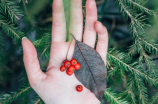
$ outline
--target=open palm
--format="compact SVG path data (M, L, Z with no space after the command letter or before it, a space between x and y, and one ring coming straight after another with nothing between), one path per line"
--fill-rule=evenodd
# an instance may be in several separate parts
M88 89L83 86L83 91L81 92L77 92L75 88L79 84L83 85L77 79L74 74L71 76L66 75L66 72L61 72L59 69L61 65L61 64L66 58L66 56L70 42L66 42L66 23L64 13L63 3L62 0L54 0L53 3L53 8L52 39L49 64L46 73L43 73L40 68L39 62L37 57L37 53L35 48L31 42L28 39L24 38L23 39L22 43L24 56L23 57L24 62L26 70L30 85L46 104L100 104L100 101L96 98L94 94L89 91ZM108 37L106 29L100 22L97 22L97 12L95 0L87 0L86 5L86 24L83 36L83 25L82 4L82 0L71 0L71 14L70 19L71 17L70 28L70 32L74 35L77 40L82 41L86 44L94 48L95 44L96 36L96 32L98 32L98 40L96 50L101 56L105 63L106 63L106 57L108 41ZM75 44L75 42L73 41L69 50L68 59L71 59L73 55Z

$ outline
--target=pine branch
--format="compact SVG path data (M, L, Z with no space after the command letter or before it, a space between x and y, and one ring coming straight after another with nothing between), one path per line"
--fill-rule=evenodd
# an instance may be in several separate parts
M0 6L0 25L2 28L7 34L8 35L12 38L13 38L13 40L17 42L18 41L22 39L20 38L24 36L25 35L21 32L17 30L19 29L16 27L15 26L16 19L18 15L22 15L21 14L19 11L17 6L9 6L14 4L14 2L7 1L5 0L1 0L0 3L1 1ZM8 17L9 15L9 19Z
M113 66L112 63L111 64L109 60L106 60L106 68L109 69L109 71L107 71L107 82L111 81L111 79L114 75L115 77L115 73L116 75L119 70L118 69L118 68ZM110 70L110 69L111 69L112 70Z
M40 97L34 104L44 104L44 103L41 99Z
M142 12L148 13L148 14L156 16L156 13L154 11L150 10L142 5L140 4L138 3L140 2L136 2L132 0L127 0L129 1L126 0L129 6L132 7L136 8ZM144 4L144 1L143 2Z
M147 89L144 85L143 80L140 78L139 78L138 74L137 76L135 72L134 71L134 75L135 85L138 87L134 89L138 89L136 91L138 92L139 98L139 103L142 104L148 104L148 100Z
M149 51L147 52L152 53L156 55L157 57L158 49L157 44L149 42L150 41L144 40L144 39L139 37L139 40L142 41L142 45L145 47L146 51Z
M112 67L113 70L108 71L107 74L107 81L111 81L111 78L116 75L119 70L117 67Z
M43 51L40 56L39 58L41 58L43 55L47 58L49 58L50 52L49 53L50 49L51 42Z
M19 97L21 96L25 96L32 88L28 85L24 86L23 87L18 93L14 92L13 92L10 94L4 94L0 99L0 104L9 104Z
M136 11L130 8L128 8L125 4L127 3L124 3L124 0L117 0L116 4L117 2L118 5L116 6L118 6L120 10L123 14L124 17L127 18L129 17L131 21L130 25L129 26L131 30L131 31L133 34L133 38L137 36L135 35L144 36L145 35L145 31L146 27L150 26L149 25L143 22L146 20L145 15L142 15L142 13L139 13L139 14L135 12Z
M122 68L128 72L130 71L131 73L135 72L137 75L138 76L139 76L144 79L148 82L156 87L158 84L158 80L156 76L155 78L151 72L150 74L145 72L144 70L142 73L141 68L138 64L137 66L137 62L131 63L133 64L128 64L124 61L119 59L120 58L116 58L119 56L120 57L122 57L121 54L117 54L117 56L116 55L116 53L114 57L114 55L111 55L115 53L110 54L111 53L107 53L107 56L108 60L112 61L111 62L115 63L116 66Z
M158 48L153 44L155 43L151 43L147 41L144 39L142 38L145 38L140 36L145 36L146 38L146 31L145 33L146 27L150 26L147 24L143 22L146 20L146 19L143 14L139 13L140 14L136 13L135 14L136 10L132 8L130 7L132 7L131 4L131 3L135 5L134 7L136 8L140 8L140 10L145 12L151 15L157 16L157 14L151 10L150 10L139 4L138 3L131 0L117 0L118 5L117 5L122 13L123 13L124 17L127 18L129 17L131 21L130 26L131 31L133 34L133 38L136 39L138 39L136 40L141 42L139 43L142 43L143 41L143 46L147 46L145 48L149 50L151 50L155 53L158 53ZM143 1L138 1L141 2ZM142 44L139 44L141 45L142 45Z
M25 35L21 32L17 31L17 27L13 27L15 26L13 24L9 24L11 23L6 21L6 20L0 20L0 25L5 32L12 38L14 38L12 39L16 41L20 40L21 40L21 38ZM1 19L1 18L0 17L0 19Z
M42 99L38 99L35 103L35 104L39 104L39 103L41 100Z
M158 96L158 91L152 98L151 103L149 104L157 104Z
M156 74L155 70L157 69L156 66L152 63L152 60L150 59L150 57L148 57L148 55L145 52L143 48L142 45L140 45L141 44L140 41L138 41L139 43L138 45L139 45L140 48L140 51L139 52L141 56L140 56L139 61L143 61L143 59L145 60L145 64L146 65L148 70L151 70L154 74ZM141 57L142 57L142 58ZM143 58L144 57L144 58Z
M147 68L148 69L153 71L154 74L156 69L156 68L152 61L148 56L145 51L145 49L148 50L154 50L154 52L152 53L158 53L157 50L157 48L150 44L142 38L147 35L145 31L147 26L148 28L148 24L144 23L145 19L146 20L145 16L140 13L141 14L135 13L133 12L138 12L132 8L130 7L132 7L131 3L134 3L136 8L140 8L140 10L144 10L144 12L148 12L147 13L152 15L156 15L156 13L146 8L139 4L139 5L133 1L129 0L130 1L122 0L118 0L118 4L119 4L118 6L123 14L128 17L129 17L131 21L130 26L131 31L133 34L133 38L135 39L135 43L130 49L130 54L133 50L134 51L140 54L141 56L139 61L143 61L141 63L144 61L147 63L145 64ZM144 42L144 44L142 43ZM143 39L143 42L142 41ZM146 44L148 45L145 45ZM144 46L146 47L143 47ZM156 52L155 51L156 49Z
M50 51L51 39L51 34L47 34L49 33L46 34L41 38L33 42L34 46L38 49L40 50L41 54L39 58L43 56L43 55L47 58L49 58Z
M128 81L126 89L123 93L122 96L125 100L126 98L126 101L130 102L130 104L137 104L135 95L134 90L134 83L135 85L133 78L133 76L131 75L129 76L130 78Z
M27 104L45 104L41 98L37 95L36 95L31 99L33 100L29 101L29 103Z
M9 17L12 22L12 23L16 23L16 19L20 20L18 19L20 19L19 16L22 16L22 12L20 11L19 6L12 6L16 4L15 3L14 1L4 0L0 0L1 4L0 2L0 6L4 9L4 14L8 14Z
M128 102L123 99L122 99L116 95L117 94L113 92L110 88L106 88L105 92L104 93L105 98L106 96L107 101L111 103L112 104L128 104Z

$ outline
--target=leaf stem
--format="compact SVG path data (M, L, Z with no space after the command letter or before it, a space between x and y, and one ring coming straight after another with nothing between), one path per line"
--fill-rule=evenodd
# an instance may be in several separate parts
M66 56L66 60L68 60L68 54L71 44L73 40L72 38L70 41L70 44L67 51ZM70 33L71 36L76 40L74 36Z

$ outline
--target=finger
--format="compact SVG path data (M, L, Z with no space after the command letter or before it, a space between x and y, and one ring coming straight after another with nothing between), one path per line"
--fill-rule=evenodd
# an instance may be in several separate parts
M29 81L32 87L36 87L38 84L46 75L41 71L39 63L37 56L37 53L35 48L31 42L26 38L23 38L22 42L23 52L23 59L27 74Z
M53 18L52 23L53 21L52 26L52 42L65 42L66 38L66 24L64 10L63 1L61 0L53 0L53 8L52 6L53 10L53 14L52 12Z
M83 25L83 21L82 6L82 0L71 0L71 8L70 23L70 33L72 33L75 37L77 40L81 41L82 37Z
M98 33L98 40L96 50L101 56L105 63L106 63L106 57L108 45L108 34L107 29L101 24L103 23L97 22L95 24L95 28Z
M84 34L83 38L83 42L88 45L94 48L96 37L96 30L94 28L94 24L97 20L97 10L95 0L87 0L86 5L86 21Z

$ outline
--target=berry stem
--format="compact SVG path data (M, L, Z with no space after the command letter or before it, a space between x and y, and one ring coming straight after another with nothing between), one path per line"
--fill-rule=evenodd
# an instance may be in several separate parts
M70 44L68 48L66 56L66 60L68 60L67 57L68 59L68 54L71 44L73 40L73 37L70 41ZM70 32L70 34L71 34L71 33Z

